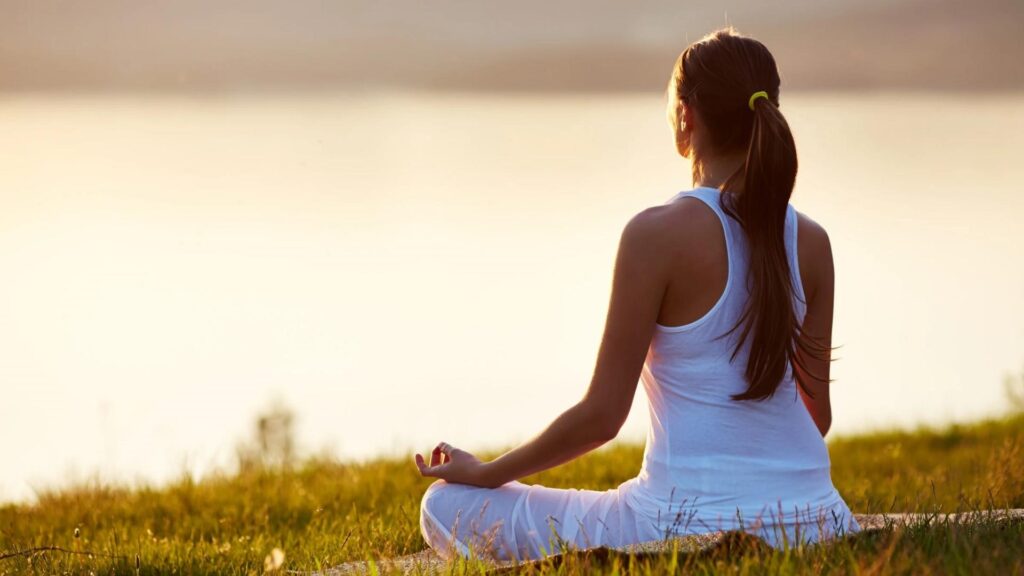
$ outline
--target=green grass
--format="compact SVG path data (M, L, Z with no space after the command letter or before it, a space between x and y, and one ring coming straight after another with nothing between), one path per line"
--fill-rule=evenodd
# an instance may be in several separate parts
M161 488L129 488L101 485L80 485L42 494L36 505L7 505L0 508L0 554L49 545L110 556L91 556L52 551L0 560L0 573L57 573L137 574L148 574L263 574L264 560L274 547L285 551L285 569L312 570L360 559L390 557L418 552L425 547L418 529L418 501L431 479L420 478L411 458L383 459L357 464L315 458L289 470L255 470L235 475L226 474L194 482L188 476ZM943 512L1001 507L1024 507L1024 413L967 425L829 438L834 484L855 512ZM575 554L522 570L526 572L639 574L675 572L680 567L689 573L772 574L1024 573L1024 522L963 524L937 523L905 530L886 529L826 546L776 552L742 540L704 555L627 555L596 551ZM550 486L608 489L636 474L641 461L643 445L615 443L568 464L524 479ZM471 562L453 566L454 574L477 571Z

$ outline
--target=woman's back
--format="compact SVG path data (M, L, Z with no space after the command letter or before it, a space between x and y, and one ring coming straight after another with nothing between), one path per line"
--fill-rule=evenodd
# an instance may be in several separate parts
M738 323L750 297L747 281L749 249L743 229L721 208L719 189L702 187L675 195L669 202L683 202L684 197L697 198L718 216L728 262L708 263L702 273L690 277L696 285L721 286L720 268L726 269L724 285L710 301L710 308L701 317L682 325L657 324L641 375L650 406L650 426L640 475L623 485L630 506L658 524L660 530L683 533L749 527L757 522L790 524L813 522L820 517L833 524L835 515L842 517L844 530L856 530L851 514L831 483L829 454L821 434L800 396L791 369L769 400L734 400L731 396L743 393L749 385L744 377L751 339L735 350L742 328L729 332ZM790 204L785 215L784 241L794 287L794 311L799 322L803 322L807 309L797 252L798 215ZM775 544L782 534L761 534ZM713 242L705 252L716 253Z
M691 161L692 182L699 185L635 216L624 228L616 259L611 302L593 378L583 399L564 413L534 439L484 465L442 443L452 461L425 469L449 468L445 476L496 488L434 482L423 498L421 527L434 548L452 541L464 553L468 540L455 533L460 510L473 515L469 534L479 527L499 526L492 542L509 557L539 557L549 544L546 527L559 531L559 540L583 547L618 547L672 536L741 529L759 535L778 548L798 540L811 543L861 529L831 481L829 456L823 437L832 422L828 393L834 279L828 234L789 205L797 174L796 144L779 104L780 79L774 58L763 44L726 27L690 45L678 56L667 88L668 116L677 153ZM509 480L562 463L611 439L625 420L639 379L649 398L650 424L642 467L634 477L607 491L555 488Z

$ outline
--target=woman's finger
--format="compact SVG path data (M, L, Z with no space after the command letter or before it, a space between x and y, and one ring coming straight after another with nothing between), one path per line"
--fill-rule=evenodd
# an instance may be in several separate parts
M452 449L451 445L446 442L439 442L435 450L439 450L438 464L443 464L449 462L451 459L451 453Z
M418 454L416 456L416 463L422 476L427 477L434 477L447 480L449 479L449 467L445 465L427 466L422 456Z
M453 455L460 450L445 442L439 442L431 452L429 467L435 467L440 466L451 462Z
M434 474L432 468L426 465L423 456L417 453L415 456L415 462L422 476L433 476Z

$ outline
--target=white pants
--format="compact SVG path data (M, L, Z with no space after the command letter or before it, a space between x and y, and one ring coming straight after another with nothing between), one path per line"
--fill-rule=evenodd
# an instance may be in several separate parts
M427 543L446 559L456 554L467 557L489 558L501 561L536 559L561 552L562 543L580 549L603 546L616 547L632 543L659 539L654 526L632 513L617 489L602 491L575 489L558 489L535 484L529 485L516 481L491 489L437 480L428 487L421 501L420 528Z
M446 559L456 555L502 561L539 559L567 548L584 549L596 547L621 548L634 544L661 540L671 536L712 532L718 528L733 529L737 527L701 521L679 527L678 513L659 515L658 521L637 512L627 502L623 485L609 490L560 489L514 481L492 489L437 480L428 487L420 502L420 530L428 545ZM861 529L844 503L839 499L836 504L801 522L755 523L741 528L766 540L771 545L780 549L786 540L791 544L799 540L811 543ZM822 520L826 516L830 518L827 527Z

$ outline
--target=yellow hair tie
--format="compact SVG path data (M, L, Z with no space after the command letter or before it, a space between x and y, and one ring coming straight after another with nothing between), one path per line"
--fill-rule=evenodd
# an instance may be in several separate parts
M760 97L768 98L768 95L766 91L757 91L749 98L748 103L750 110L755 110L754 105L755 100Z

